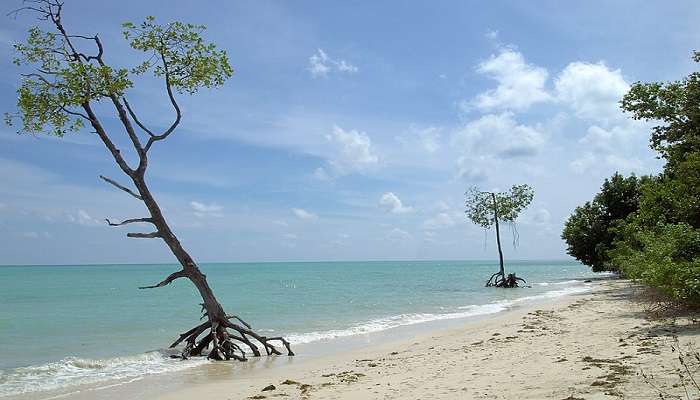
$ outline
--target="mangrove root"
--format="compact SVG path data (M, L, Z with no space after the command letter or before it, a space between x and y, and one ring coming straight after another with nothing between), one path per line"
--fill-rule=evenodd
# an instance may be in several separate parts
M209 359L218 360L228 360L247 361L247 351L256 357L261 356L260 345L267 355L282 355L282 353L272 342L278 342L285 347L288 356L295 356L288 341L282 337L270 337L262 336L253 331L251 326L236 316L227 316L223 318L210 318L205 322L183 333L169 348L173 348L184 342L184 347L181 353L181 358L186 359L190 357L206 355ZM240 324L232 322L232 320L237 320Z
M519 286L518 283L520 281L526 284L526 281L522 278L517 277L514 273L509 274L506 276L501 272L497 272L491 276L491 278L487 281L485 286L488 287L514 288Z

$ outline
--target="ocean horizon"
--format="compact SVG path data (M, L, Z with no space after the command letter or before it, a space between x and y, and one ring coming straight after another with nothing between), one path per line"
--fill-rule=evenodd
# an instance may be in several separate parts
M206 363L202 358L184 362L168 357L178 353L166 348L179 334L196 325L200 317L198 293L188 281L179 281L160 289L138 290L139 286L156 283L178 267L174 264L98 264L92 265L30 266L0 266L0 335L3 339L0 349L0 397L33 392L48 392L86 384L108 384L113 381L176 371ZM527 279L529 287L512 290L485 288L484 283L499 266L493 261L423 261L205 263L200 265L224 308L251 323L261 334L287 336L293 347L373 334L397 328L433 322L494 315L524 301L551 298L587 291L590 287L582 281L598 276L576 261L510 261L505 268ZM19 342L32 343L32 346L11 346Z

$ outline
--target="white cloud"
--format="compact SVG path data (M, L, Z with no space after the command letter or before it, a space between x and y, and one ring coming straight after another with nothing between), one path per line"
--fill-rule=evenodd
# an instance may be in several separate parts
M314 178L315 178L321 181L328 181L332 179L332 178L328 173L323 167L320 167L315 170L313 174Z
M424 228L429 230L433 230L452 227L456 225L457 222L450 213L446 212L441 212L436 215L424 221Z
M296 234L292 233L287 233L282 236L287 239L295 240L299 237Z
M340 60L336 65L339 71L343 72L354 73L358 71L358 68L355 66L346 62L345 60Z
M578 174L588 173L593 170L603 170L607 172L617 171L623 173L632 173L643 174L649 169L638 157L629 155L628 156L614 153L604 154L595 154L591 152L587 152L570 163L571 169Z
M292 211L294 215L300 219L307 220L314 220L318 218L319 217L315 214L303 209L297 208L293 208Z
M68 221L72 223L84 226L90 226L101 225L102 223L88 214L84 209L78 209L75 215L71 213L66 213L65 216Z
M415 210L411 207L405 206L397 195L392 192L385 192L380 198L379 203L380 207L391 213L399 214L404 213L409 213Z
M595 155L590 152L585 152L580 156L572 161L570 164L570 166L575 173L581 174L585 172L590 168L595 165L597 160Z
M413 149L417 148L420 149L426 153L433 154L440 150L441 146L441 136L442 128L432 126L424 128L419 128L415 126L411 126L408 131L408 132L400 136L396 136L396 140L407 148Z
M334 154L328 162L337 175L343 175L355 172L360 172L365 171L375 166L379 163L380 159L373 149L371 139L366 133L353 130L347 131L335 125L331 134L326 136L327 140L334 146Z
M194 211L194 215L198 217L222 217L223 207L214 203L208 204L201 203L196 201L191 201L190 204L191 207Z
M612 70L603 63L572 62L565 67L555 80L555 88L557 99L571 108L578 117L607 123L611 120L619 119L623 116L618 104L622 97L629 90L629 85L624 79L620 69Z
M487 178L486 168L483 165L488 162L486 157L480 156L474 157L465 155L458 158L457 163L457 170L456 177L465 181L474 183L482 181Z
M393 228L386 236L387 239L393 241L401 242L406 241L411 239L412 237L409 233L404 230L397 228Z
M488 114L470 122L454 134L452 139L453 143L461 147L469 154L493 154L505 158L511 158L536 155L546 142L544 133L534 127L518 124L510 111L499 114Z
M498 39L499 35L499 31L497 30L488 30L484 35L486 39L494 41Z
M309 70L313 78L322 77L327 77L330 72L334 70L343 73L355 73L359 71L358 67L342 59L338 60L332 58L323 50L319 48L314 54L309 57Z
M477 72L487 75L498 82L497 87L480 94L468 105L473 105L482 110L506 109L522 111L537 103L548 101L552 98L546 91L545 86L548 76L547 69L527 63L521 53L509 48L503 48L498 55L493 55L487 60L478 65Z
M644 163L639 159L635 157L626 157L616 154L610 154L605 157L605 162L611 167L620 172L627 173L633 172L638 173L644 170Z

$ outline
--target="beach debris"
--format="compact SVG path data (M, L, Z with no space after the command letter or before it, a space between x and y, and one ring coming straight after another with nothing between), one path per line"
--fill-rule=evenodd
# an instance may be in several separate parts
M285 385L300 385L300 383L296 381L288 379L287 379L280 384Z
M266 391L272 391L276 389L277 388L273 385L271 384L267 386L262 389L261 391L265 392Z

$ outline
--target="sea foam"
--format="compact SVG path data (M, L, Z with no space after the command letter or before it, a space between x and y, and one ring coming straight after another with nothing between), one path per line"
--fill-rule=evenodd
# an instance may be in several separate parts
M137 355L102 359L91 359L68 357L58 361L40 365L16 368L9 370L0 370L0 397L25 393L61 389L74 386L96 384L107 381L130 380L148 375L181 370L198 366L208 362L204 359L185 360L172 359L164 352L154 351Z

